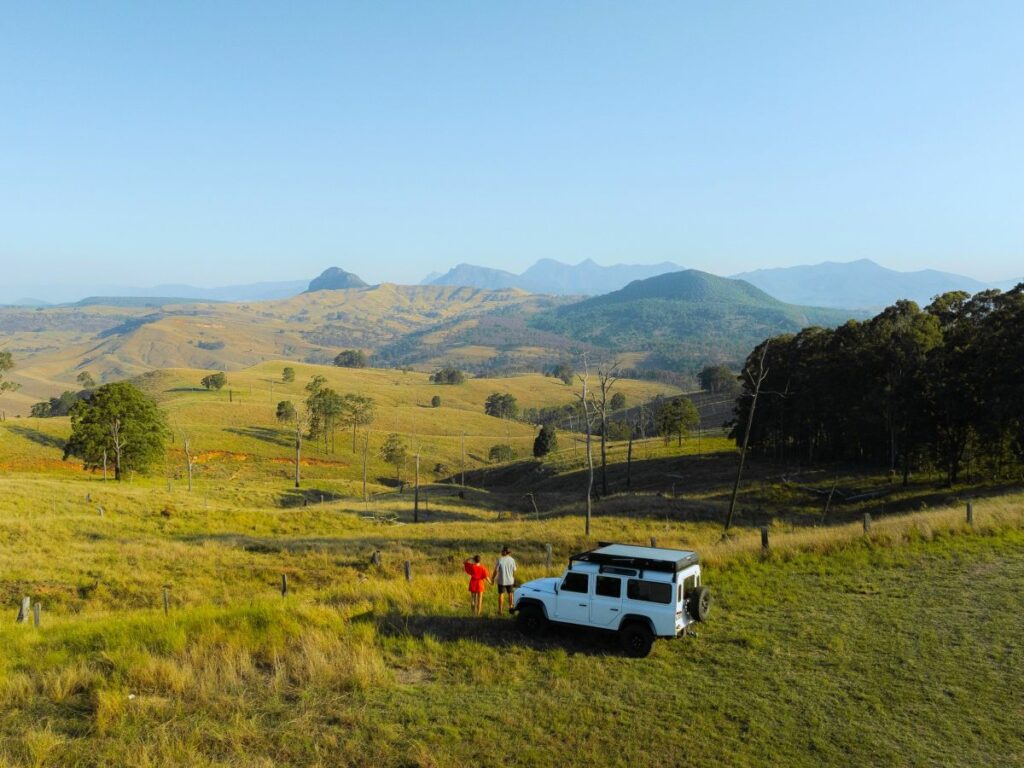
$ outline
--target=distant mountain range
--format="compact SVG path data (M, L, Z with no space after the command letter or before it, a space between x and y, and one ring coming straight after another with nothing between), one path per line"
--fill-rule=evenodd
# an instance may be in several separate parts
M632 281L681 270L682 266L669 262L650 265L623 265L601 266L589 258L573 266L553 259L541 259L520 274L492 268L466 264L460 264L441 276L429 275L424 284L466 286L490 289L518 288L527 292L552 295L581 295L590 296L604 294L623 287Z
M797 304L836 308L877 310L890 305L900 299L910 299L925 307L935 296L950 291L961 290L973 293L991 288L1007 289L1016 284L1014 280L996 284L987 284L966 276L932 270L902 272L888 269L867 258L847 263L828 262L812 265L757 270L733 275L732 278L745 280L781 301Z
M307 280L278 282L267 282L206 288L183 284L166 284L149 287L139 287L97 284L35 286L20 289L22 295L34 296L46 298L0 298L0 303L10 306L39 307L79 302L88 297L129 298L149 298L160 299L167 304L166 296L195 301L259 301L286 298L302 292L309 285Z
M924 305L937 295L954 289L973 293L990 288L1010 290L1019 280L986 283L966 276L932 270L902 272L885 268L869 259L843 263L832 262L792 267L763 269L732 275L784 302L804 306L877 310L905 297ZM106 285L50 286L22 286L16 294L0 295L0 306L42 307L86 301L95 305L119 299L135 299L139 305L207 302L250 302L289 298L307 291L335 290L368 286L359 276L338 267L331 267L309 282L302 280L257 283L205 288L182 284L167 284L144 288ZM683 267L671 262L646 265L624 265L602 266L589 259L574 265L543 258L520 274L484 266L461 264L443 274L431 273L420 284L493 290L519 289L525 292L553 296L597 296L617 291L633 281L683 271Z

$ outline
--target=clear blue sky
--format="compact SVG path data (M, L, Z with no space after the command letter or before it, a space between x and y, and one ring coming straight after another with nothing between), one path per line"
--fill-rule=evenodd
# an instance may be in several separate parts
M869 257L898 270L934 267L987 279L1018 277L1024 273L1024 10L1022 2L526 2L418 2L401 3L25 3L5 5L0 27L0 252L7 286L81 280L138 285L177 281L205 285L311 277L328 265L340 265L372 281L417 282L428 272L466 261L519 271L540 257L634 263L668 260L722 274L760 267Z

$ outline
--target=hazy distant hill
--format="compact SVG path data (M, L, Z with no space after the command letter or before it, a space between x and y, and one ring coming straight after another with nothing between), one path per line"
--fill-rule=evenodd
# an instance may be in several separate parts
M962 290L972 293L987 289L989 285L965 276L931 270L900 272L883 267L867 258L847 263L828 262L812 265L758 270L734 275L735 279L745 280L782 301L813 306L876 310L890 305L899 299L911 299L922 305L928 304L935 295L954 290Z
M366 287L369 285L356 275L337 267L332 267L327 269L309 283L307 293L326 290L340 290Z
M649 361L667 367L678 367L716 360L739 360L767 336L784 332L794 332L809 325L836 325L856 314L846 311L796 306L779 301L745 281L719 277L696 270L685 270L633 282L621 290L562 307L535 317L531 323L539 329L568 336L600 346L621 350L648 350L654 354Z
M616 290L635 280L680 270L681 266L668 262L651 265L623 265L601 266L589 258L574 266L551 259L541 259L519 275L507 271L461 263L442 276L429 280L430 284L445 285L465 285L483 288L507 288L514 287L534 293L556 295L597 295Z
M503 270L466 264L459 264L444 274L429 280L429 284L436 285L465 286L486 289L504 289L519 287L519 276Z
M176 297L196 301L259 301L286 298L302 292L307 287L307 280L265 282L205 288L184 284L166 284L149 287L141 287L95 284L22 286L16 290L21 292L16 300L8 294L0 303L12 306L45 306L78 302L88 297L121 298L153 298ZM19 296L31 295L37 298L25 299Z

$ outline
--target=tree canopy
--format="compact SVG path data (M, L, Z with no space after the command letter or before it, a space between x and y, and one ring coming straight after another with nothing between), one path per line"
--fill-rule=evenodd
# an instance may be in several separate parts
M683 437L700 422L699 415L692 401L686 397L678 397L662 404L655 418L658 431L668 442L673 435L677 438L677 443L681 445Z
M218 372L206 376L201 379L201 383L204 388L208 390L221 390L227 383L226 373Z
M486 398L484 409L486 414L494 417L506 419L514 419L518 416L519 410L517 400L513 395L506 393L493 393Z
M362 368L367 366L368 361L366 353L362 350L358 349L348 349L341 352L334 358L333 362L334 366L352 368Z
M431 382L437 384L456 385L464 383L466 376L461 370L450 366L446 366L433 373L430 378Z
M121 480L126 470L144 472L155 462L163 458L165 442L170 435L164 416L154 401L129 382L117 382L99 387L89 399L78 401L71 410L71 435L65 446L64 459L74 456L81 459L85 468L94 470L103 466L108 460L114 464L115 479Z
M395 433L391 433L385 439L380 450L380 456L386 463L390 464L396 468L396 476L399 480L401 476L401 469L404 465L406 461L408 451L405 443L399 435Z
M945 473L948 484L956 483L965 460L974 459L994 476L1007 471L1012 461L1024 461L1024 288L1024 284L1008 292L986 291L973 295L955 291L938 297L923 310L911 301L900 301L865 322L851 321L833 330L814 328L764 341L746 360L746 373L754 370L765 342L769 345L764 364L768 371L751 427L750 449L780 459L841 460L885 466L904 477L921 468L935 467ZM752 385L747 384L738 402L735 424L746 424Z
M720 364L705 366L698 375L698 382L702 390L713 393L735 395L740 391L740 385L735 373L725 365Z
M533 444L533 456L540 458L556 450L558 446L556 431L554 427L542 426Z
M16 390L20 385L11 381L6 377L15 367L12 354L8 351L0 351L0 392Z

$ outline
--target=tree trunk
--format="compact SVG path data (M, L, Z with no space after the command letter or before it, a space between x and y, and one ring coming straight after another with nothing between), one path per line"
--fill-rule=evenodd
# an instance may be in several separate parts
M363 499L364 503L368 500L367 491L367 467L368 445L368 431L364 436L363 458L362 471L362 485Z
M302 435L301 424L297 420L296 425L295 448L294 487L298 488L300 487L301 475L300 465L301 459L301 451Z
M628 443L627 452L627 472L626 485L627 489L631 489L631 465L633 442L633 435L631 430Z
M768 346L766 342L759 363L758 376L756 382L747 423L738 467L725 524L726 531L730 528L733 520L739 485L741 481L752 423L761 384L766 376L764 368L764 361Z

